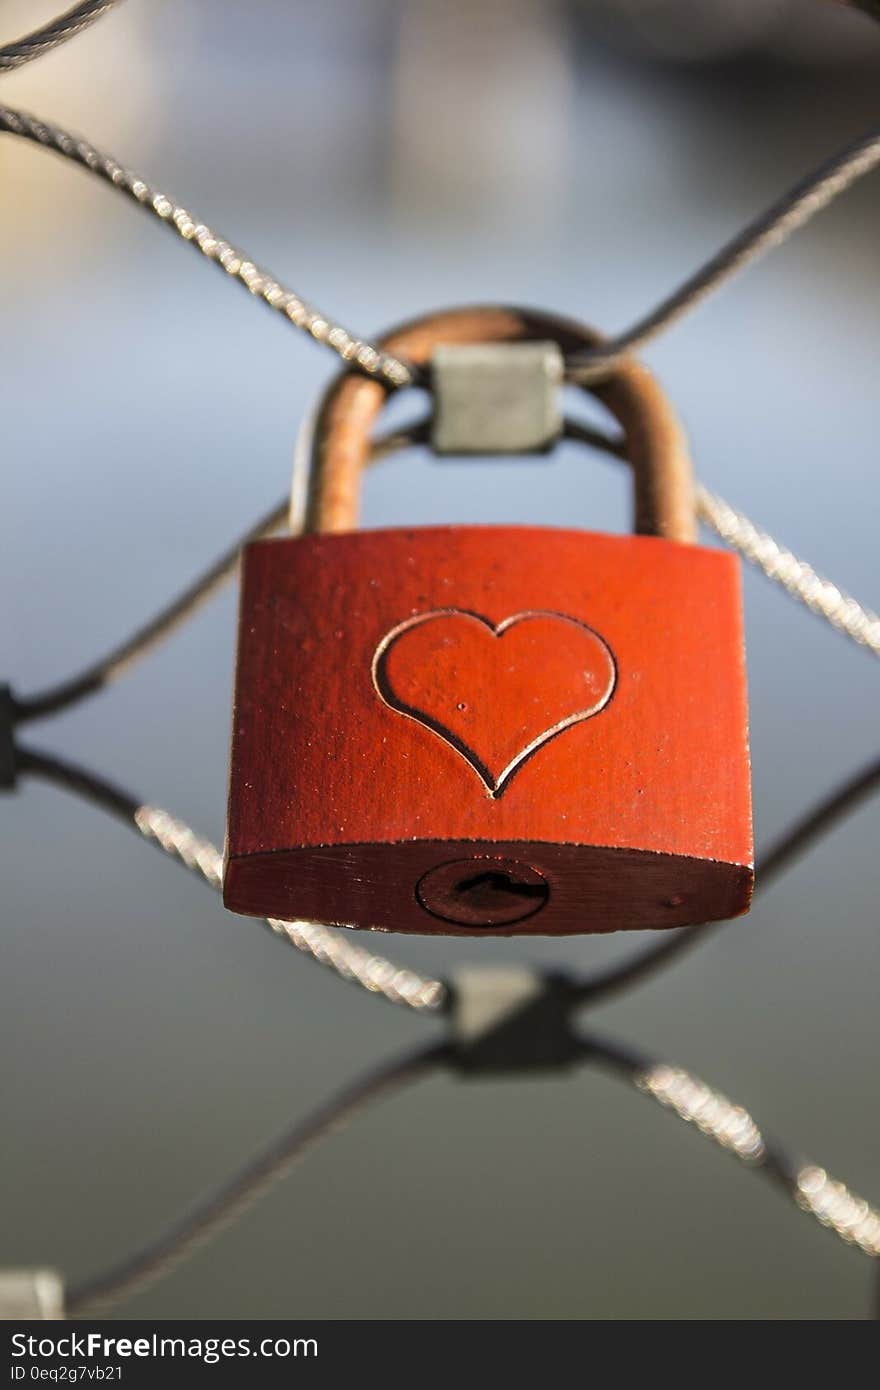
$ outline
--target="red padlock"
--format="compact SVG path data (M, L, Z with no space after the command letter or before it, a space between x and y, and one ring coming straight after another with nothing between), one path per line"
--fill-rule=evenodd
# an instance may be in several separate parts
M680 925L727 918L748 910L754 879L739 561L733 555L696 545L691 469L683 436L663 394L642 365L629 360L591 391L619 418L635 480L637 535L619 536L520 526L455 526L356 532L357 495L386 390L378 381L347 373L333 384L318 411L304 536L251 544L244 553L224 899L232 911L420 934L565 934ZM596 334L553 317L511 308L444 311L386 337L384 348L422 365L440 345L553 340L566 352L598 342Z

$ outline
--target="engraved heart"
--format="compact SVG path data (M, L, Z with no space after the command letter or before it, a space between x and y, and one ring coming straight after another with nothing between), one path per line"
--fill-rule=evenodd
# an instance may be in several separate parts
M617 677L613 653L600 635L580 620L550 610L516 613L496 625L478 613L452 608L421 613L398 624L379 643L372 661L373 682L380 697L392 709L431 730L462 756L477 774L490 797L500 798L516 771L544 745L566 729L599 713L611 699Z

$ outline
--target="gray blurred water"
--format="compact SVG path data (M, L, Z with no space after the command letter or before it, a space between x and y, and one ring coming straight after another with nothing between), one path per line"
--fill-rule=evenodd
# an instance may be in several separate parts
M156 183L307 296L365 334L431 306L487 299L546 305L614 330L627 324L796 177L875 118L880 49L866 21L840 13L830 23L863 34L864 50L847 64L748 53L706 66L652 62L562 6L516 3L505 25L491 0L468 6L335 0L309 7L235 5L130 3L67 49L4 79L3 99L78 130ZM439 1077L359 1118L208 1249L119 1310L133 1317L851 1318L868 1309L868 1262L814 1226L773 1191L636 1094L588 1068L564 1080L462 1083ZM117 824L31 781L3 805L2 1263L49 1263L81 1278L133 1246L354 1071L437 1030L356 993L270 938L257 923L224 914L208 892ZM2 673L23 693L66 675L150 614L286 489L296 424L334 363L110 191L43 152L0 141L2 296ZM647 352L688 423L702 479L859 597L877 605L876 414L878 184L864 185ZM880 1201L880 1131L876 1108L877 806L850 819L711 945L596 1015L602 1029L683 1064L749 1107L766 1126L868 1196ZM118 687L28 734L29 741L92 765L219 839L223 828L235 594L228 592ZM876 747L877 675L870 660L751 572L746 582L757 832L761 846ZM444 464L409 455L377 469L366 487L365 523L520 520L621 529L627 518L626 477L602 460L565 448L551 466ZM460 959L526 958L585 971L632 948L635 938L513 943L388 939L395 957L433 973ZM22 4L9 6L9 34L27 26Z

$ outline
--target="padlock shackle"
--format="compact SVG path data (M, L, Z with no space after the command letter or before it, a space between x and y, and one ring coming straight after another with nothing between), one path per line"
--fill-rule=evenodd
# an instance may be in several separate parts
M684 432L665 394L649 371L636 359L624 359L607 379L581 388L601 401L617 419L623 429L626 455L635 476L635 532L691 544L696 538L693 471ZM294 532L345 532L357 527L361 476L371 456L373 427L390 391L382 381L347 371L335 377L303 431L297 449L290 525ZM552 314L508 306L476 306L443 311L413 320L380 338L382 349L425 367L437 346L548 340L556 342L564 354L600 345L603 339L594 330Z

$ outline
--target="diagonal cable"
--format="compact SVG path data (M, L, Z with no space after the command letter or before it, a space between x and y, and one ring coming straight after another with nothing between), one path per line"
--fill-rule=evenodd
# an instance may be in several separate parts
M17 770L43 778L110 811L218 891L222 883L222 856L217 847L168 812L149 805L88 770L52 755L31 748L17 749ZM313 922L265 919L270 930L296 948L367 991L418 1012L443 1011L449 1006L449 991L444 981L427 978L362 948L347 938L340 929ZM758 891L763 891L802 854L880 788L880 758L876 758L826 796L805 817L796 822L758 862ZM589 1003L635 984L720 928L724 923L713 923L666 934L663 941L577 983L570 991L571 1006Z
M78 1318L114 1306L172 1271L239 1218L318 1143L340 1129L370 1103L420 1079L455 1058L453 1044L441 1041L367 1073L242 1165L228 1180L199 1200L157 1236L103 1272L71 1288L67 1301L68 1314ZM773 1179L806 1212L844 1241L871 1257L880 1256L880 1212L814 1163L802 1162L764 1134L749 1112L681 1068L651 1059L631 1048L591 1034L581 1040L582 1059L599 1063L625 1079L741 1162Z
M0 46L0 73L16 69L57 48L89 27L118 4L120 0L82 0L45 25L20 39Z
M369 1071L318 1107L309 1117L291 1127L146 1244L99 1274L72 1287L66 1299L66 1311L75 1318L104 1310L168 1274L235 1221L323 1140L338 1132L370 1104L424 1077L441 1064L447 1051L442 1043L410 1053Z
M286 499L250 528L197 578L156 615L103 657L58 685L15 702L14 716L16 724L58 713L100 690L123 674L138 660L146 656L166 638L171 636L223 587L236 574L242 547L253 541L269 536L283 524L289 511Z
M38 777L87 800L114 815L218 891L222 883L222 855L215 845L166 812L144 804L134 795L97 774L67 760L34 748L17 748L17 771ZM348 939L341 929L310 922L269 919L265 922L272 933L342 978L391 1003L422 1013L438 1012L446 1006L446 984L397 965Z
M416 378L410 367L357 336L309 304L217 234L165 194L154 189L138 175L75 135L23 112L0 105L0 132L19 136L55 152L89 170L138 204L264 303L284 317L286 321L336 352L344 361L396 388L412 384Z
M832 582L820 575L807 563L719 496L698 483L695 490L695 504L698 517L728 545L761 570L767 578L783 587L793 597L844 635L876 655L880 655L880 617ZM572 420L565 420L564 436L626 460L625 440Z
M845 191L880 165L880 131L873 131L850 143L809 173L725 246L655 308L620 335L607 339L599 348L579 350L566 358L567 379L584 384L605 378L622 358L642 348L690 311L712 292L762 256L782 244Z
M768 578L779 584L814 613L859 645L880 657L880 617L830 581L818 574L814 569L723 499L702 486L698 486L696 496L698 515L728 545L736 549L752 564L761 569Z
M756 896L769 888L777 877L845 817L853 812L880 789L880 757L875 757L833 790L783 833L773 846L759 859L756 869ZM579 1001L587 1005L628 988L652 976L691 948L707 940L725 925L723 921L683 928L665 936L661 942L635 951L619 962L584 979L577 990Z
M628 1079L636 1088L749 1167L765 1173L786 1191L799 1208L846 1242L873 1259L880 1257L880 1212L816 1164L798 1159L776 1140L768 1138L748 1111L682 1068L652 1059L633 1049L590 1033L581 1039L585 1055Z

